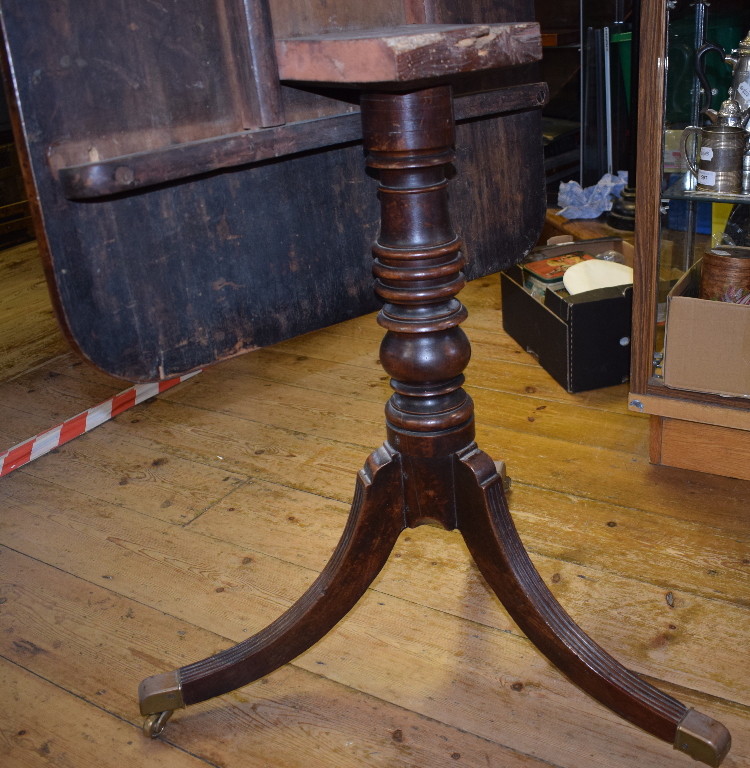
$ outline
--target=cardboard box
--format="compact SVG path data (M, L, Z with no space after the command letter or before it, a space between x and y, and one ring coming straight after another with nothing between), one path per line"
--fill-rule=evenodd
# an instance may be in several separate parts
M700 261L679 280L667 297L667 316L663 367L664 383L671 388L733 396L750 397L750 307L729 303L697 299L701 265Z
M561 296L547 288L543 303L534 298L524 287L524 278L521 266L517 265L501 273L503 329L542 365L558 383L571 393L619 384L629 379L631 344L632 286L599 289L571 296ZM544 247L544 253L551 257L582 250L592 255L615 249L623 254L628 265L632 267L633 247L617 237L595 240L581 240L566 244Z

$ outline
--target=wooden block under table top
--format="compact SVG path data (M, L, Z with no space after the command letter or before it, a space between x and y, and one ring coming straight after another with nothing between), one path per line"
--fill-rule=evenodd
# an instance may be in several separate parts
M651 416L650 459L652 463L679 468L694 470L741 479L750 480L750 431L692 421L656 416Z
M361 84L368 83L403 83L493 68L530 63L541 59L541 37L537 23L505 23L499 24L425 25L407 25L393 28L335 32L326 34L277 40L276 47L280 80Z

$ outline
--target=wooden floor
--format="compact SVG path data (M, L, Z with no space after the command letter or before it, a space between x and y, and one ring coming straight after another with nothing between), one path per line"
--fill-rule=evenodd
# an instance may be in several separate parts
M689 759L623 722L569 684L528 642L484 585L459 536L429 526L405 533L374 587L335 631L293 663L231 695L176 713L160 740L142 737L135 691L140 679L227 648L268 624L298 597L322 569L343 528L358 468L384 437L382 422L389 382L378 364L379 328L371 315L215 367L0 480L0 766L157 767L438 768L452 766L530 768L538 766L650 768L694 765ZM471 313L465 326L475 350L467 381L477 404L479 444L507 464L514 481L510 504L521 534L546 583L583 628L628 666L681 700L725 722L735 742L725 767L750 766L750 482L648 465L648 418L626 412L627 385L573 396L567 394L501 331L498 280L494 277L474 282L461 294ZM35 250L28 246L0 255L0 451L125 388L76 359L53 326Z

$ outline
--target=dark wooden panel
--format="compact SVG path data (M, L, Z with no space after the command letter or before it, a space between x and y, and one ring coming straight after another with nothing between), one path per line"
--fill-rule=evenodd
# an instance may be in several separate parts
M181 5L180 35L206 58L204 82L212 86L196 102L191 91L163 91L151 69L138 70L143 45L119 46L107 60L127 69L126 50L134 54L133 73L100 66L105 84L85 75L74 57L83 49L88 67L97 57L90 23L72 32L65 19L79 7L94 17L98 12L93 1L71 2L0 0L21 114L17 127L24 136L38 200L38 221L52 294L68 337L87 358L107 372L136 381L164 378L378 308L372 290L370 245L376 234L378 210L374 181L364 174L362 146L351 144L234 168L90 203L66 200L49 164L50 147L77 146L69 155L89 162L94 149L103 157L116 157L155 127L150 149L241 129L243 109L230 85L219 82L226 73L226 46L212 44L222 34L216 21L209 35ZM457 177L451 186L451 208L456 228L465 236L469 258L468 276L475 277L513 263L533 245L544 218L540 110L534 109L496 118L477 118L458 127ZM138 4L130 0L114 8L107 38L99 36L100 60L128 30L128 9ZM167 50L176 45L168 30L157 26ZM117 123L121 101L134 113ZM204 3L199 11L216 16L215 3ZM207 136L195 133L196 126L211 127ZM211 119L195 123L203 109ZM154 88L152 114L147 90ZM161 49L152 40L151 57Z
M436 23L453 24L475 23L480 22L491 23L535 21L534 2L527 0L474 0L424 0L435 6Z
M325 2L310 2L310 0L271 0L271 9L274 31L276 38L282 38L338 31L394 26L408 23L402 0L325 0Z
M73 201L121 193L222 169L344 143L361 140L361 121L358 113L332 116L324 120L304 121L271 129L242 132L200 141L186 143L89 164L58 169L58 178L65 196ZM548 93L545 83L532 83L483 93L464 95L455 100L455 117L457 121L545 105Z
M304 121L329 116L333 116L358 111L358 93L350 90L308 87L286 85L281 83L281 95L287 122Z
M370 245L376 234L378 210L373 181L364 175L362 147L355 145L212 175L198 180L97 203L67 202L50 176L40 185L45 227L54 263L55 285L70 335L86 357L109 373L135 380L162 378L371 311L379 307L372 291ZM452 215L467 244L469 277L477 277L513 263L534 244L543 223L544 203L539 110L532 110L497 119L481 119L458 126L457 175L451 190ZM538 158L522 161L517 149L531 137L538 138Z
M260 120L247 113L253 110L252 95L246 92L241 73L253 70L245 49L238 47L237 18L232 5L243 0L211 0L192 4L188 13L182 0L145 3L133 0L105 4L95 0L57 0L53 2L10 2L2 4L4 25L16 57L30 64L23 74L28 97L47 107L44 117L45 133L53 135L61 164L68 165L241 130L250 123L258 127Z

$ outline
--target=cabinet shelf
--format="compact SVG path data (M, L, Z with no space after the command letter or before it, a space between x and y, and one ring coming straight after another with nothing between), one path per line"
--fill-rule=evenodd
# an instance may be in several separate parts
M661 193L661 199L670 200L687 200L699 202L732 203L750 204L750 194L720 194L701 191L695 189L696 184L695 179L692 174L686 173L677 180Z

